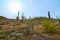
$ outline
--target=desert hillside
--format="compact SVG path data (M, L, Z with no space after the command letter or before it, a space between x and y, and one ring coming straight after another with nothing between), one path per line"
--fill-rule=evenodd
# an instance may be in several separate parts
M1 16L0 17L0 40L60 40L60 28L59 21L60 20L51 18L41 17L37 17L29 19L23 19L25 20L19 19L20 20L15 19L11 19Z

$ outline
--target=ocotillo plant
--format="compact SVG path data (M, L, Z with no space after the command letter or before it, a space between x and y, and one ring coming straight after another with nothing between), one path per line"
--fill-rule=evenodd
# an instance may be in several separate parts
M48 16L49 20L51 17L50 16L50 12L48 10Z

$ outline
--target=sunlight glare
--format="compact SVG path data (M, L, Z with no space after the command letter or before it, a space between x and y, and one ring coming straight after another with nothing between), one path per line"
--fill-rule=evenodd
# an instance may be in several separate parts
M9 4L10 6L9 5L10 11L15 12L19 11L20 9L21 11L21 5L17 2L12 2Z

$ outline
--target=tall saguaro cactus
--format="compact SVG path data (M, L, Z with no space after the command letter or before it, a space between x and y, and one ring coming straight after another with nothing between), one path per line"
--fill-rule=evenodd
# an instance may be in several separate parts
M51 17L50 16L50 12L48 10L48 14L49 20Z
M18 12L18 20L19 18L19 10Z
M19 21L19 10L18 12L18 16L16 18L17 21Z
M24 13L22 13L22 17L21 15L22 18L22 22L24 19Z
M21 18L22 18L22 22L23 21L25 17L23 12Z

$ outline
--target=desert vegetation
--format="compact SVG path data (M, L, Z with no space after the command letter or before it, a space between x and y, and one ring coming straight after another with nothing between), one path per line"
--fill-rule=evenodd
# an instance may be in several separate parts
M17 15L16 19L11 19L1 16L0 17L0 40L60 40L60 19L57 19L51 18L50 12L48 12L48 17L37 17L26 19L24 15L24 14L20 17L23 19L19 19L19 11L18 13L18 17Z

